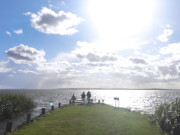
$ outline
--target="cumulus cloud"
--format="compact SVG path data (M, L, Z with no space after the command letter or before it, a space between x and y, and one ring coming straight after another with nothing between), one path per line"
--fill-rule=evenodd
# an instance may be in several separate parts
M176 65L168 65L166 66L158 66L158 68L160 72L163 76L170 75L171 76L175 76L179 73L178 72Z
M101 55L103 56L93 53L89 52L89 53L85 55L81 54L77 54L76 56L81 59L86 59L91 62L101 62L112 61L116 61L117 59L118 58L112 55L106 54L108 55Z
M83 19L77 16L77 15L70 12L59 11L58 13L57 13L52 10L45 7L43 7L41 11L36 14L34 13L32 13L28 12L24 14L27 15L31 15L31 23L32 27L33 27L37 30L43 33L52 34L67 35L71 35L77 32L79 31L75 28L75 27L83 21Z
M167 24L164 28L163 33L158 36L157 39L162 42L168 42L169 38L173 33L174 32L171 28L170 30L170 26L168 25Z
M5 56L9 58L15 62L17 63L26 62L34 62L45 61L44 56L45 56L45 52L42 50L40 50L40 51L22 44L19 44L21 45L11 48L5 52Z
M102 47L101 45L101 48L97 46L97 44L90 43L84 42L79 42L81 41L77 42L77 46L79 46L74 50L72 52L75 56L81 60L86 60L90 62L113 62L118 60L118 54L117 56L116 51L109 51L102 49L106 47Z
M173 58L173 56L169 57L168 57L164 59L161 61L160 61L156 64L157 68L158 79L167 81L171 82L169 81L173 81L175 82L179 80L180 74L179 66L180 64L180 59L177 59L177 60Z
M71 87L127 87L155 87L162 83L165 87L168 80L170 82L167 84L179 82L180 72L180 59L175 60L173 57L177 52L178 55L178 45L177 43L173 45L171 44L165 47L160 49L161 55L151 58L151 54L138 54L138 56L130 57L126 57L120 56L121 52L110 52L97 50L94 48L90 47L88 43L78 42L78 45L76 49L70 52L63 53L59 53L55 58L49 61L45 60L45 52L31 47L26 46L21 44L6 51L6 55L10 60L6 63L0 63L0 74L5 81L0 80L0 85L4 86L8 86L8 82L12 84L11 86L15 88L20 88L24 87L29 88L48 88ZM164 54L173 54L173 56L168 55L168 58L163 56ZM14 78L22 78L24 79L14 80ZM28 83L31 82L32 86Z
M14 30L14 34L15 33L18 35L23 33L23 30L21 29L17 29L19 30Z
M133 57L129 58L130 61L135 64L147 64L145 60L141 58L134 58Z

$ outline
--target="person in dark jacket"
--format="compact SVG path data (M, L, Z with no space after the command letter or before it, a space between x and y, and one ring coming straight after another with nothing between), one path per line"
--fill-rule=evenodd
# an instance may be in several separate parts
M86 95L85 95L84 91L81 96L81 97L84 101Z
M89 100L91 98L91 94L88 90L87 97Z

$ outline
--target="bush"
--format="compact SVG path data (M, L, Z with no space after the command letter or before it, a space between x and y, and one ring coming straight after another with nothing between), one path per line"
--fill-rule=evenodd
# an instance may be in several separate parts
M156 108L154 116L153 116L155 121L156 121L162 130L162 131L166 132L171 135L179 135L180 133L180 99L177 98L176 101L173 102L169 104L167 103L162 104Z
M34 106L35 108L35 104L32 99L29 98L25 96L21 95L0 95L0 118L3 119L11 119L18 115L19 114L29 110L33 108Z

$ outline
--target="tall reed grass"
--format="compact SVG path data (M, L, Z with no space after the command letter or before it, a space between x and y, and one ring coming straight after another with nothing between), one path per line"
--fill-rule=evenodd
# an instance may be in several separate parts
M0 119L11 119L15 117L21 113L22 113L31 109L36 106L35 105L35 104L32 99L27 97L23 95L0 95Z
M169 103L165 103L160 105L156 108L155 113L153 117L154 119L158 124L162 130L162 131L166 132L171 135L180 135L180 99L178 98L177 97L176 101L173 102L168 104Z

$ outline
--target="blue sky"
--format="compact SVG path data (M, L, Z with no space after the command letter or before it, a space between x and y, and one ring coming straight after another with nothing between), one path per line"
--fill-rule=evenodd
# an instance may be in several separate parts
M131 88L180 88L180 38L180 10L178 6L180 2L177 0L172 1L168 0L93 0L41 0L37 1L33 0L29 1L13 0L1 0L0 9L0 18L1 16L0 26L0 88L15 88L13 89L22 88L36 89L47 88L92 88L96 87Z

